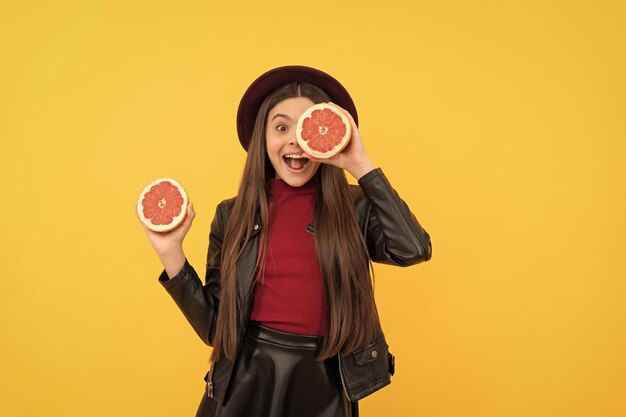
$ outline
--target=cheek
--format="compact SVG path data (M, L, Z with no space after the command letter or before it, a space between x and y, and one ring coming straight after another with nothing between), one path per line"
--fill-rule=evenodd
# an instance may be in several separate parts
M275 146L272 146L269 142L267 145L267 150L266 148L267 153L271 160L277 158L277 152L278 152Z
M267 134L266 132L266 146L268 153L273 154L271 153L275 153L277 150L277 143L276 139L273 135L268 132Z

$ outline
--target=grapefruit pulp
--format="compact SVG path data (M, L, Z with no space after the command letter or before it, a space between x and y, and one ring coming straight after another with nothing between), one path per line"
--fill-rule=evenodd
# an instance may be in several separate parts
M345 113L342 109L331 103L319 103L308 108L299 118L296 128L296 137L301 148L308 154L314 157L324 159L330 158L345 148L351 137L351 125L349 120Z
M141 221L151 230L158 232L167 232L172 230L179 226L184 220L186 216L188 203L188 198L184 189L176 180L169 178L160 178L155 180L144 188L139 197L137 204L137 212Z

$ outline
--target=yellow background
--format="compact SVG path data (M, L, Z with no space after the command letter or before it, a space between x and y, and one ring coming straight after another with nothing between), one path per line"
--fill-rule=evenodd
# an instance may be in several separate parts
M361 402L362 416L479 417L626 416L626 268L624 264L626 157L626 12L623 2L497 1L276 2L40 1L3 0L0 4L0 105L1 265L0 416L193 416L200 400L209 353L156 279L162 268L132 212L141 187L160 176L173 176L186 186L198 214L185 243L186 254L198 271L203 269L210 224L216 203L236 193L245 154L236 139L235 117L238 101L248 84L265 70L287 64L311 65L331 73L349 89L359 109L361 132L368 151L433 238L433 260L407 269L375 267L378 306L398 369L392 385Z

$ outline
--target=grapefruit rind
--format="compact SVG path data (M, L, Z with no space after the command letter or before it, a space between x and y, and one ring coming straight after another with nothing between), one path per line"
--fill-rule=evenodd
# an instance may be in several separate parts
M139 218L144 225L149 229L156 232L168 232L175 229L177 227L185 220L187 212L188 200L187 194L182 185L172 178L160 178L153 181L144 188L139 197L137 202L136 209ZM150 218L145 217L143 209L143 202L147 193L151 191L153 187L162 183L163 182L168 182L175 186L180 193L183 200L180 213L178 215L174 216L171 222L167 224L153 224Z
M306 109L300 117L296 127L296 137L299 145L304 152L316 158L323 159L328 159L340 152L347 146L352 134L351 123L343 110L337 106L331 103L318 103ZM309 119L314 111L328 109L329 109L339 116L345 125L346 131L340 142L329 151L325 152L321 152L310 147L307 140L302 137L303 125L305 120Z

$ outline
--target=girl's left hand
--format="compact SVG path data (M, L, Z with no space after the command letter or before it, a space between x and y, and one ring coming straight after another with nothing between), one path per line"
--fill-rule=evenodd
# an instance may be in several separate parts
M305 153L306 157L313 162L328 164L333 165L346 170L358 181L361 177L375 168L368 156L363 145L358 128L351 114L347 111L333 103L345 113L351 123L352 133L349 143L341 152L328 159L322 159L316 158Z

